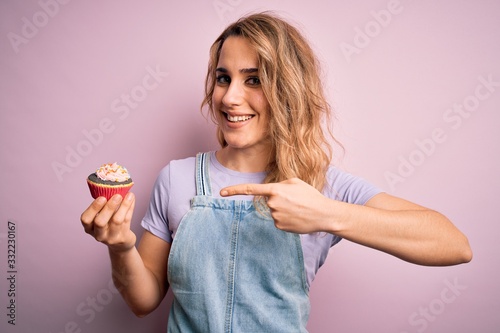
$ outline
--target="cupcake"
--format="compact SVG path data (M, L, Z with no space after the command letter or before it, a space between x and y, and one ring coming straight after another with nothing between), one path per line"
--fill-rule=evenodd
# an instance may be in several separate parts
M100 196L106 197L108 200L115 194L120 194L123 198L134 184L126 168L115 163L102 164L103 165L93 173L88 176L87 181L91 194L94 199Z

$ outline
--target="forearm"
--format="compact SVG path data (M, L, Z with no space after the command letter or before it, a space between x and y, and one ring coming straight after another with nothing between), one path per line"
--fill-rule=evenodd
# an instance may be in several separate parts
M354 242L383 251L410 262L423 265L452 265L471 261L471 251L466 237L444 216L438 212L427 209L403 210L390 210L350 204L337 201L330 201L329 211L335 216L329 220L327 231Z
M81 214L81 221L86 232L91 235L98 241L108 246L108 250L111 261L113 282L133 312L138 316L143 316L151 312L158 306L165 295L167 287L166 271L170 244L150 233L145 231L137 248L136 243L137 238L130 228L135 202L135 196L130 192L123 198L119 195L115 195L108 201L103 197L98 198Z
M109 253L111 261L113 282L118 290L121 294L128 305L136 315L141 317L146 315L155 309L161 302L166 292L165 287L159 282L155 276L145 265L136 247L134 247L125 252L120 252L116 253L109 249Z

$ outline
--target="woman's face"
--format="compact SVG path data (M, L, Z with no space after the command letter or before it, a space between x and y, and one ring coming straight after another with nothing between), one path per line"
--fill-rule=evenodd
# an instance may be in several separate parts
M269 105L262 89L259 77L258 58L257 54L246 38L233 36L226 39L223 44L216 70L216 83L213 94L213 108L219 119L219 126L229 147L239 149L262 149L269 150L270 144L268 139Z

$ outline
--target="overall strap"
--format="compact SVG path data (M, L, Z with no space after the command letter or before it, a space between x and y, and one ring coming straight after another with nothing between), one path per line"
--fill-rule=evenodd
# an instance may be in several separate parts
M204 153L198 153L196 157L196 181L197 195L208 196L212 196L211 189L210 178L209 173L210 153L206 152Z

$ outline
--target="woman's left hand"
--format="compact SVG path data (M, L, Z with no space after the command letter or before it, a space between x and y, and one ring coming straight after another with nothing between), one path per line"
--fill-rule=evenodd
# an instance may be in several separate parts
M279 183L257 184L244 184L226 187L220 191L221 196L244 195L264 196L266 199L277 228L286 231L302 234L324 231L328 219L328 215L326 211L328 198L324 196L316 189L298 178L293 178Z

